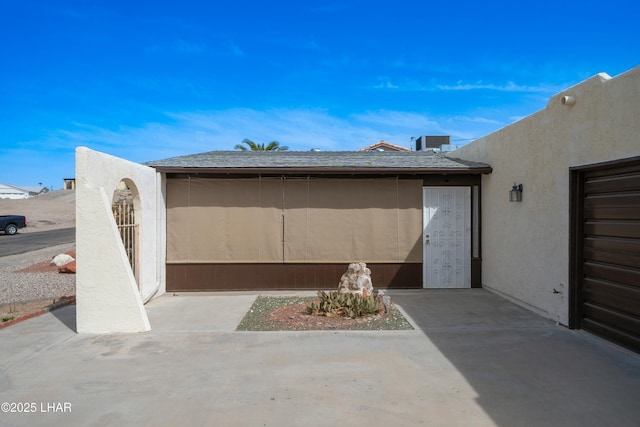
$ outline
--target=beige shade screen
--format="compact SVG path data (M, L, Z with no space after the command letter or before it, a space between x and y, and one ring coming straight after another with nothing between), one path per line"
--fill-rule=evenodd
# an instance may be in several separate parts
M282 247L281 243L282 229L282 187L280 179L229 179L193 179L167 179L167 261L179 263L188 262L282 262Z
M376 262L422 262L422 180L376 179L262 178L258 179L170 179L167 183L167 261L175 263L192 262L349 262L355 261Z
M420 245L422 229L422 180L372 179L325 179L289 180L285 180L285 242L284 255L287 262L312 262L316 261L331 262L359 261L372 262L421 262L422 250Z

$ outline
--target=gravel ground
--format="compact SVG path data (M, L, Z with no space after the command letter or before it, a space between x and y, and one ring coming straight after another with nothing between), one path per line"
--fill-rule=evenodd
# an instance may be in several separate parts
M62 296L75 296L75 274L60 274L56 272L48 272L26 273L16 271L49 260L54 256L70 250L75 250L75 244L66 244L47 248L23 254L0 257L0 305L11 303L17 303L48 298L58 298Z
M47 263L54 256L70 250L75 250L75 244L71 243L47 248L23 254L0 257L0 305L11 303L19 303L50 298L56 299L62 296L75 296L75 274L60 274L51 268L39 269L48 271L23 273L16 271L42 263ZM67 190L57 190L27 199L16 200L6 199L0 199L0 212L6 214L25 215L27 219L27 227L19 232L26 233L71 227L75 227L75 191Z

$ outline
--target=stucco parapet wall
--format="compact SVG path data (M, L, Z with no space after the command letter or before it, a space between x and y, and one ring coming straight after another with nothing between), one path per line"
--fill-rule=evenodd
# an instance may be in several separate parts
M560 105L571 106L575 104L575 91L579 91L582 95L585 91L589 91L612 79L613 78L606 73L599 73L585 80L558 93L550 97L546 107L549 108ZM566 97L571 97L574 99L562 99Z
M508 296L562 324L568 324L568 313L570 261L569 241L570 219L570 178L572 168L591 166L640 156L640 101L640 66L613 77L601 72L550 97L545 108L453 151L449 155L472 161L490 163L493 167L493 174L482 176L482 282L484 286ZM508 192L514 183L523 185L522 202L509 203ZM574 98L562 102L566 95Z
M464 161L471 161L489 163L496 169L493 158L503 155L492 148L500 145L501 151L507 151L512 158L522 153L517 151L535 140L535 152L554 156L576 154L570 162L572 166L579 166L583 164L613 160L621 157L616 152L619 145L616 140L637 139L637 116L640 105L640 65L614 77L602 72L559 92L551 97L544 108L480 138L447 154L458 157ZM588 157L591 151L608 152L608 157L593 160L579 157ZM573 98L569 102L563 101L566 96ZM622 142L622 150L628 150Z

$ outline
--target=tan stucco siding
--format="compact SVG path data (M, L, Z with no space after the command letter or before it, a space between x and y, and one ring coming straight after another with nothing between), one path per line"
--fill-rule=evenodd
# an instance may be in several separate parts
M571 167L640 156L640 66L612 79L605 74L599 74L552 97L545 109L463 147L453 152L452 156L467 160L485 162L493 166L493 173L482 177L483 285L506 295L563 324L568 324L569 226L569 180ZM523 184L523 202L509 203L508 191L514 183ZM562 103L563 96L574 96L575 104Z

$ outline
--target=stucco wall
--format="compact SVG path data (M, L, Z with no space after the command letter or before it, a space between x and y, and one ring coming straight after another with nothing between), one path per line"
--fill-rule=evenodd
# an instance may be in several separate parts
M163 259L158 254L158 234L162 231L158 224L158 178L154 169L81 147L76 149L76 247L78 264L76 286L77 308L77 332L103 333L118 332L138 332L151 329L143 305L145 300L164 292L163 269L158 263ZM135 280L111 210L111 201L117 185L122 179L132 186L139 225L139 285Z
M482 285L503 294L562 324L568 324L569 236L569 168L640 155L640 66L614 78L604 74L599 74L552 97L544 109L515 123L471 143L451 153L452 157L489 163L493 168L493 173L482 177ZM508 191L514 183L523 184L523 200L519 203L508 202ZM574 96L575 104L562 103L563 96Z

